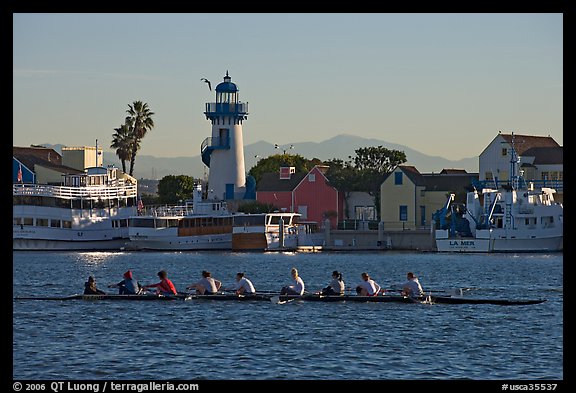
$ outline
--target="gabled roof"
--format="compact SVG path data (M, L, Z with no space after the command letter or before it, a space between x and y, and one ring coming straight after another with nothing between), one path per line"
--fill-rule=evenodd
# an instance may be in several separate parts
M532 148L539 147L561 147L552 137L548 136L534 136L530 135L508 134L499 134L505 141L511 145L514 139L514 146L517 154L521 156L525 154L526 151Z
M523 156L530 156L535 157L533 164L538 165L549 164L547 165L558 164L563 164L563 147L533 147L524 151Z
M290 191L294 190L301 181L308 173L304 172L295 173L291 175L290 179L280 179L278 172L273 172L269 173L265 173L257 184L256 190L257 192L270 191Z
M397 167L402 170L406 175L414 184L418 186L422 186L426 184L425 183L421 173L414 166L400 165Z

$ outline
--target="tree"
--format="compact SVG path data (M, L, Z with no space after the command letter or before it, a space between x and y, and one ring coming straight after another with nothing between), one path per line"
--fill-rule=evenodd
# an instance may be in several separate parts
M154 122L152 118L153 112L148 108L148 104L141 101L134 101L132 105L128 104L129 108L126 112L130 115L125 118L125 123L129 128L132 135L132 146L130 160L130 166L129 175L133 176L133 173L136 155L141 145L142 140L149 130L151 130L154 126Z
M192 198L194 187L194 180L192 177L185 175L168 175L161 179L158 184L158 199L161 204L177 204L188 199Z
M368 147L360 148L355 150L356 156L345 162L335 158L324 163L330 167L326 175L330 184L340 191L344 193L344 202L347 206L350 192L355 191L365 191L374 197L375 208L379 216L380 208L380 186L382 183L385 175L398 165L406 162L406 157L404 152L396 150L390 150L378 145L378 147Z
M321 163L321 161L317 159L309 160L299 155L281 154L277 154L259 160L255 166L251 168L248 174L254 177L257 184L261 179L264 174L272 172L278 173L281 166L290 166L295 167L296 172L308 172L317 163Z
M406 154L402 151L388 149L381 146L376 147L366 147L355 150L356 156L354 160L355 167L360 170L365 170L363 169L371 170L375 173L384 174L389 172L398 165L406 162Z
M132 134L128 125L124 124L119 127L114 129L113 139L110 147L116 149L116 154L120 160L122 165L122 169L125 174L126 172L126 161L131 159L133 139Z

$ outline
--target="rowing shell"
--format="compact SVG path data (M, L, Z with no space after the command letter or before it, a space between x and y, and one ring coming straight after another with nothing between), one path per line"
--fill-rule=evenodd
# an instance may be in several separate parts
M187 295L183 294L171 295L166 296L164 295L149 294L135 295L106 294L78 294L64 297L15 297L15 300L85 300L89 301L108 300L123 300L136 301L147 300L151 301L156 300L172 300L185 299Z
M276 296L269 294L240 295L230 294L203 295L189 294L181 294L164 296L152 294L136 295L122 295L116 294L94 295L87 295L79 294L65 297L16 297L15 300L83 300L91 301L106 300L123 300L136 301L145 300L149 301L156 300L164 301L169 300L201 300L224 301L265 301L284 304L295 300L302 301L340 302L344 301L353 302L398 303L461 304L483 304L506 305L527 305L543 303L546 299L519 300L476 298L444 296L437 296L433 295L414 298L394 295L374 296L343 295L341 296L329 296L314 294L309 294L300 296L296 295L286 295Z

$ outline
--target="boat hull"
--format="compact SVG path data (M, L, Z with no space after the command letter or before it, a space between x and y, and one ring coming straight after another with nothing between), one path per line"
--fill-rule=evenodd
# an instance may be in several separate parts
M93 301L110 300L133 301L146 301L187 300L232 301L277 301L283 303L294 301L339 302L381 303L456 304L481 304L504 305L530 305L544 303L545 299L512 300L506 299L473 298L444 296L425 296L417 298L413 298L393 295L385 296L360 296L354 295L332 296L327 296L312 294L300 296L294 295L282 295L282 296L267 294L243 295L228 294L206 295L186 294L180 293L176 295L164 296L160 296L152 294L132 295L105 294L99 295L85 295L81 294L64 297L16 297L15 300L78 300Z
M125 244L127 240L125 237L120 239L93 241L72 241L43 239L13 239L13 250L20 251L57 251L80 250L120 250Z
M131 236L130 241L125 244L124 249L129 250L155 250L176 251L199 250L232 250L232 234L224 234L222 235L185 236L175 237L169 237L157 238L142 236Z

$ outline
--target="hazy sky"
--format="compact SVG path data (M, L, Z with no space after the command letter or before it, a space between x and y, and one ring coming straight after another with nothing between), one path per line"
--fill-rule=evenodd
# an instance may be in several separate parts
M154 114L155 128L144 138L140 154L164 157L199 155L202 141L211 135L211 126L204 116L205 103L215 101L215 95L200 78L211 79L213 87L220 83L227 70L239 89L240 100L249 103L249 116L243 127L245 145L261 140L281 144L323 141L339 134L351 134L401 144L430 155L456 159L478 156L499 131L551 136L563 146L563 14L557 13L453 14L365 14L361 13L311 14L13 14L13 143L17 146L46 143L74 146L94 145L96 138L107 152L115 129L123 123L129 103L138 100L147 102Z

